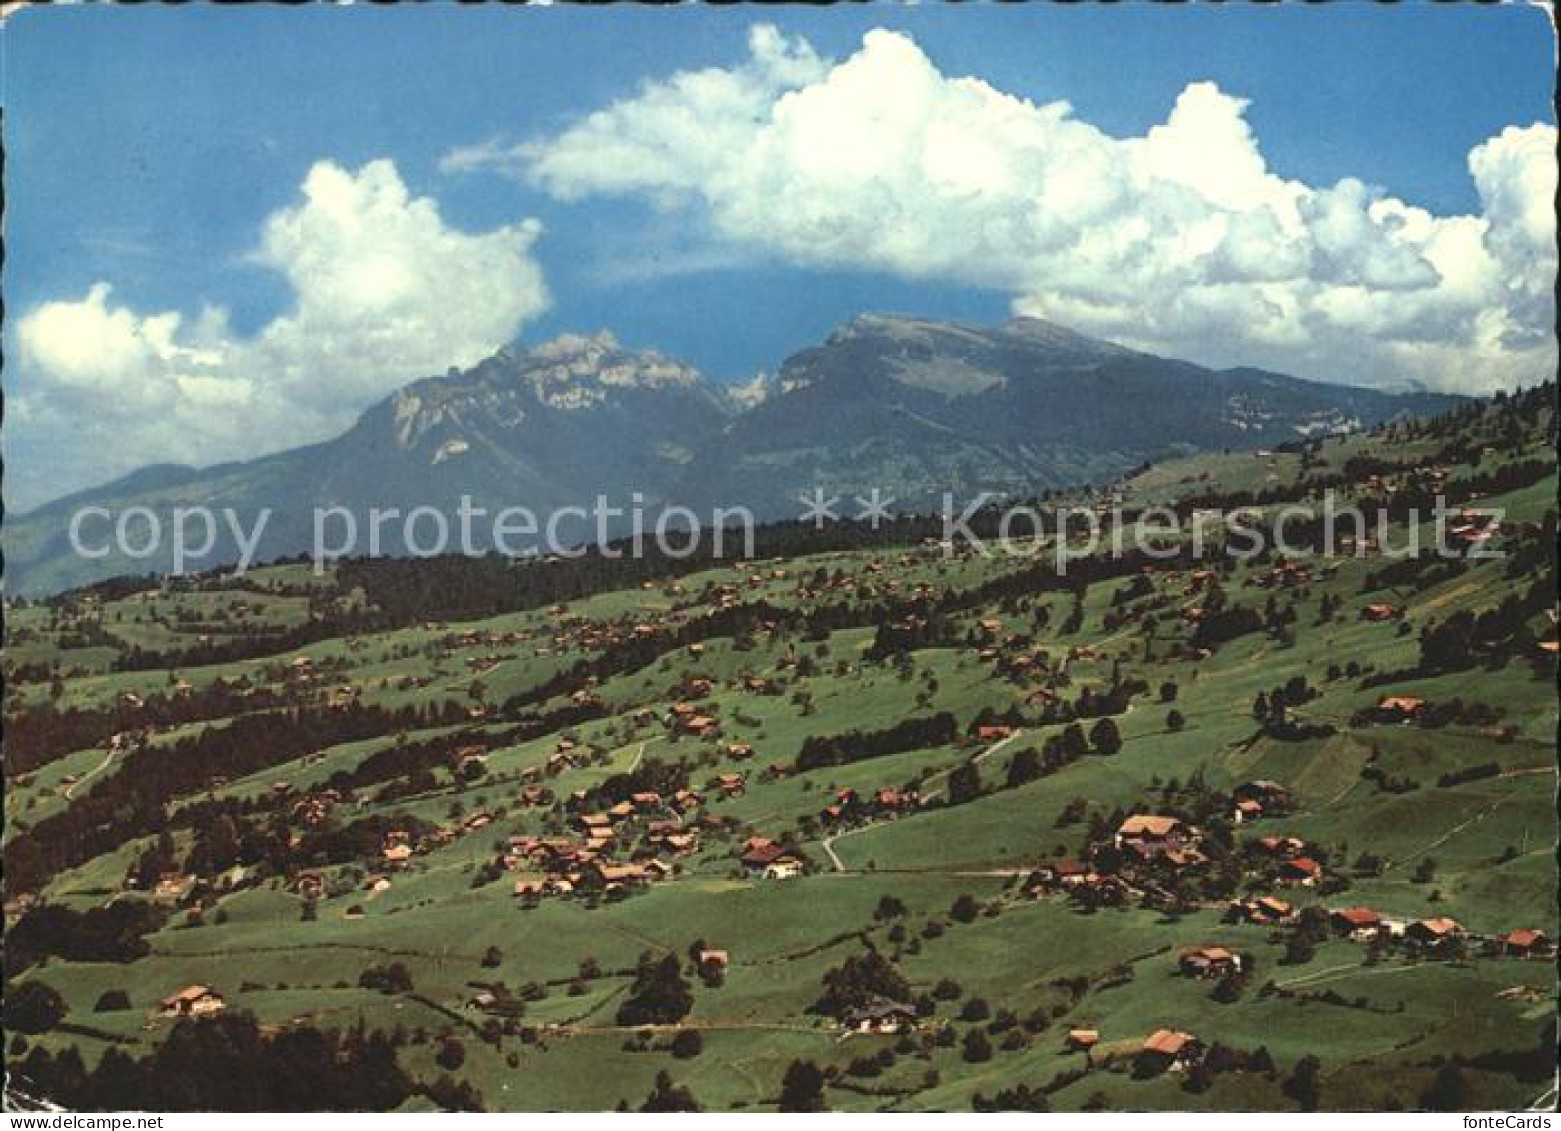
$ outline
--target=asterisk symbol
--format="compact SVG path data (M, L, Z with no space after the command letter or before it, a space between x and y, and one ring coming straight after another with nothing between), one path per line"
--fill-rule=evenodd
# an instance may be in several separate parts
M854 501L862 508L857 515L858 521L868 521L875 531L879 528L881 522L891 520L892 516L888 509L889 505L896 501L893 497L883 498L879 488L873 487L868 498L856 497Z
M810 495L799 496L799 500L806 508L800 518L801 522L813 522L816 529L821 529L827 521L838 521L839 515L834 509L841 501L838 496L826 497L823 488L815 487Z

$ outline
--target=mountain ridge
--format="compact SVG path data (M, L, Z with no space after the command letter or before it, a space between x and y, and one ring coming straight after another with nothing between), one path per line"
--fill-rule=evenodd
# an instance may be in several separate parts
M1025 496L1050 488L1107 480L1145 462L1200 450L1260 446L1441 410L1458 398L1426 393L1395 394L1300 379L1252 368L1217 370L1137 351L1041 319L1016 318L993 327L866 312L785 359L772 375L727 387L659 350L626 348L608 331L563 335L526 350L502 349L476 365L414 380L366 408L343 434L310 445L204 468L157 464L7 518L5 540L12 592L46 592L123 573L168 568L168 562L117 554L88 561L71 552L66 526L75 508L146 506L161 514L181 505L274 512L259 551L264 559L300 553L312 543L312 508L433 507L451 515L466 495L480 508L523 505L540 514L605 496L617 504L637 492L648 506L747 507L761 520L792 516L798 494L820 487L840 495L880 489L903 509L935 509L943 494ZM237 545L220 539L204 569L237 561Z

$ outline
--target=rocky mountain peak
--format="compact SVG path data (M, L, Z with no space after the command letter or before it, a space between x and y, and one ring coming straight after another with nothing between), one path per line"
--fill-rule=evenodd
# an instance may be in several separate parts
M628 390L664 390L700 393L705 380L696 368L654 350L633 350L623 347L609 330L591 334L565 333L525 350L503 349L466 371L453 369L443 376L416 382L392 395L389 406L396 443L404 448L415 446L423 436L442 425L458 426L462 420L484 419L512 428L539 411L579 411L599 406Z

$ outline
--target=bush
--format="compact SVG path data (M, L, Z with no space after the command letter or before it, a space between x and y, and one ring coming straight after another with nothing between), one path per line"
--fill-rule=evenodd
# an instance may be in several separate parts
M904 917L907 913L906 905L899 898L886 894L880 898L873 917L878 920L886 920Z
M993 1052L991 1044L985 1033L978 1029L972 1029L967 1032L963 1042L962 1054L965 1061L972 1063L986 1062L992 1058Z
M1297 1063L1290 1077L1282 1086L1283 1093L1297 1103L1302 1111L1317 1111L1319 1102L1319 1089L1320 1063L1317 1057L1310 1055L1302 1057Z
M823 1073L813 1061L794 1060L788 1068L783 1079L778 1109L783 1112L820 1112L826 1110L823 1093L824 1081Z
M631 994L618 1009L617 1024L627 1026L650 1024L671 1024L681 1020L692 1008L693 1000L690 987L682 977L678 957L670 954L658 961L649 959L642 960Z
M1114 755L1121 749L1122 741L1119 730L1114 720L1108 717L1100 719L1091 729L1089 734L1090 744L1096 754L1107 756Z
M456 1081L447 1076L442 1076L428 1087L426 1094L441 1110L452 1112L472 1112L479 1113L485 1110L480 1094L466 1081Z
M1420 1098L1420 1107L1430 1111L1451 1112L1465 1110L1469 1105L1468 1085L1458 1060L1449 1060L1438 1069L1431 1086Z
M667 1072L663 1071L658 1073L653 1090L638 1109L645 1113L698 1112L701 1108L692 1092L685 1086L675 1084Z
M414 988L409 969L402 962L395 962L385 966L372 966L364 970L360 975L358 984L361 988L373 989L385 994L404 993L409 992Z
M881 1074L882 1068L876 1058L863 1056L853 1059L846 1068L846 1074L854 1077L863 1078L877 1077Z
M697 1056L703 1051L703 1042L701 1033L697 1030L691 1029L683 1029L678 1032L671 1042L671 1052L674 1058L681 1059L689 1059Z
M436 1057L436 1062L439 1066L447 1071L456 1071L464 1064L466 1056L464 1047L461 1042L453 1038L449 1038L442 1042Z
M98 1013L125 1011L131 1008L130 1000L125 990L107 990L99 997L93 1010Z
M17 1033L35 1035L51 1030L66 1016L66 1003L56 991L41 982L29 981L12 987L6 994L4 1004L4 1019L6 1027Z
M982 792L982 785L979 766L973 762L967 762L954 769L949 777L947 790L948 804L953 805L964 804L979 797Z

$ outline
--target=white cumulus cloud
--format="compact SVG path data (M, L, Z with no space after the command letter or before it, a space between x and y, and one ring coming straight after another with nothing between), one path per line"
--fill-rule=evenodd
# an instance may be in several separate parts
M191 318L178 311L139 312L117 301L109 283L95 283L82 298L49 301L23 313L15 328L23 373L17 393L31 436L72 436L68 465L53 463L50 443L29 454L21 494L45 497L156 461L206 462L246 456L324 437L346 426L372 400L415 378L474 363L508 342L549 303L542 273L529 252L541 228L532 221L475 234L449 227L432 199L411 196L392 162L379 159L353 171L324 160L308 171L299 201L267 218L253 259L285 279L293 295L288 309L250 335L235 333L221 307L208 307Z
M1482 204L1481 214L1438 216L1354 178L1313 186L1271 171L1244 113L1248 104L1207 81L1188 85L1160 124L1138 137L1114 137L1075 116L1068 103L1034 104L973 77L947 76L904 34L877 29L844 61L822 60L807 43L761 27L751 35L749 57L734 66L677 73L584 116L557 133L506 146L491 141L450 155L450 171L498 170L523 177L560 199L629 193L702 218L712 242L757 248L805 265L880 269L905 277L953 281L1007 290L1018 313L1044 316L1137 346L1220 364L1255 363L1329 380L1481 391L1542 379L1553 371L1555 128L1547 123L1510 128L1472 150L1468 165Z

